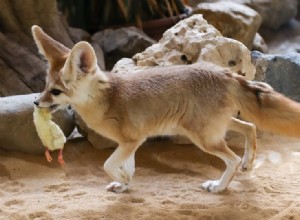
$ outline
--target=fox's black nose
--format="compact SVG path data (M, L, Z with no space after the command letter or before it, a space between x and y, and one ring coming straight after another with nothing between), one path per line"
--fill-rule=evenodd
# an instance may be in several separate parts
M34 101L34 103L37 107L39 104L39 102L38 101Z

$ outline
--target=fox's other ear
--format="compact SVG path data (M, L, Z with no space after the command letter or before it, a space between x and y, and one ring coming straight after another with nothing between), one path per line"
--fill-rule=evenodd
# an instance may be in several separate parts
M70 52L70 49L66 47L62 44L58 42L46 34L39 26L35 25L33 26L32 27L32 32L34 40L38 48L40 53L45 56L45 58L49 61L50 65L54 63L56 61L66 57Z
M65 68L63 73L62 75L62 79L66 87L68 87L78 79L79 77L88 75L89 74L93 74L96 72L97 68L97 60L95 52L91 45L87 42L81 41L74 46L65 64Z

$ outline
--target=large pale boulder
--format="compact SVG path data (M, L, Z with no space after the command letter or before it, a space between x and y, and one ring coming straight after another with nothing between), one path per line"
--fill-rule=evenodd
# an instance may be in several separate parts
M211 62L220 66L226 67L242 75L246 76L247 79L253 79L255 75L255 68L251 61L250 51L243 44L236 40L223 37L219 31L211 25L209 25L202 15L197 14L181 21L164 33L162 39L157 43L149 47L144 51L135 55L132 59L123 59L117 62L112 71L124 73L136 71L146 68L157 66L165 66L182 64L182 65L194 63L201 61Z
M222 2L208 3L199 3L195 9L194 7L193 14L203 14L204 19L210 24L219 30L223 36L235 39L243 43L250 49L252 48L255 35L260 27L262 19L260 15L254 10L244 5L233 2L228 2L220 1Z
M27 153L43 153L45 149L42 144L37 134L35 127L33 123L33 102L39 94L29 94L30 95L7 96L9 97L0 98L0 148L6 150L13 151L17 151ZM64 133L67 138L74 129L75 126L73 118L73 111L67 110L61 110L53 115L53 120L60 126Z

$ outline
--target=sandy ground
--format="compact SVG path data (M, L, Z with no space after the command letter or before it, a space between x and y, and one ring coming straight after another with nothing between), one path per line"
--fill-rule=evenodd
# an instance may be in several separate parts
M50 165L43 156L31 155L0 151L0 219L117 219L168 219L172 220L181 219L249 219L253 220L270 219L300 219L300 141L266 134L260 134L257 158L254 170L245 173L240 170L227 191L220 194L211 194L201 189L200 184L206 180L219 178L225 167L222 161L205 153L191 145L176 145L166 141L151 141L143 145L137 152L136 173L131 189L128 193L120 194L106 192L105 187L110 181L109 177L104 173L102 166L105 160L111 153L113 149L98 150L93 148L85 141L81 139L73 140L66 145L64 157L67 164L62 168L54 160ZM240 155L244 154L241 148L232 147ZM52 153L55 158L58 153Z

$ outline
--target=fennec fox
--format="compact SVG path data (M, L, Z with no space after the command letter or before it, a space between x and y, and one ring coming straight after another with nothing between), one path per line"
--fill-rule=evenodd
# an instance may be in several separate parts
M79 42L71 50L64 46L47 35L37 26L33 26L32 30L34 39L40 51L48 61L49 67L46 79L46 88L35 103L38 107L49 108L54 111L61 105L70 104L90 128L102 135L117 142L119 146L104 164L104 168L107 173L114 181L107 186L107 190L115 192L122 192L127 190L135 170L135 153L139 146L150 136L165 135L183 135L187 137L199 148L222 159L227 167L222 177L218 180L208 181L202 184L203 188L210 192L219 192L225 190L234 176L240 164L243 170L250 168L254 157L256 146L256 129L254 124L263 129L282 134L293 136L300 136L300 105L293 101L274 91L268 84L248 81L226 69L207 63L203 63L181 66L157 67L126 75L105 73L99 69L94 50L88 42ZM228 129L242 133L246 138L245 154L243 160L228 148L224 140L225 133ZM245 122L232 117L239 110L243 118L254 123Z

